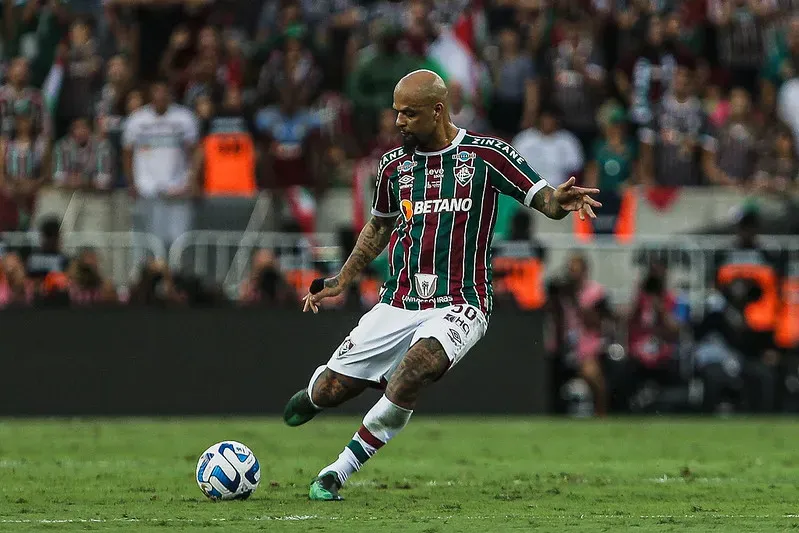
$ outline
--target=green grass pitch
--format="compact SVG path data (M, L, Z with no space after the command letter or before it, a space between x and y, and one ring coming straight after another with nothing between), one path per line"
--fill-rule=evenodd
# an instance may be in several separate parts
M286 428L276 419L216 419L0 420L0 531L216 531L379 532L628 531L782 531L799 529L799 423L789 419L747 420L629 419L603 420L553 420L537 418L433 418L420 415L344 486L344 502L311 502L306 499L309 480L338 454L360 424L359 419L323 416L300 428ZM193 478L197 457L207 446L224 439L240 440L253 449L263 466L261 485L249 501L212 503L203 497Z

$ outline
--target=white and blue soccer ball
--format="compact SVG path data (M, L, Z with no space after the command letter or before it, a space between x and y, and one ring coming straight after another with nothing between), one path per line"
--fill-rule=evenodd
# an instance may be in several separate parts
M258 486L261 474L259 462L251 450L243 444L235 441L223 441L211 446L200 456L196 470L195 478L202 492L213 501L226 500L247 499Z

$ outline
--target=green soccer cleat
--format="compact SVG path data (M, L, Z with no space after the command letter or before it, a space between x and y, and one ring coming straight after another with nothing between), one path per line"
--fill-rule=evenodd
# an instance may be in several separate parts
M310 485L309 496L309 500L320 501L339 501L344 499L337 493L341 485L338 476L335 472L329 471L314 479Z
M314 418L320 411L311 402L306 389L302 389L293 395L286 405L284 409L283 417L285 422L288 426L295 427L304 424Z

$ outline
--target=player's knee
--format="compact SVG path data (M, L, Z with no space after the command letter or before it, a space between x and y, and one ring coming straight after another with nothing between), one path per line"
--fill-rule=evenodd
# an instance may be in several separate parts
M421 390L441 377L449 366L449 359L439 341L433 338L423 339L416 343L406 355L389 381L386 391L386 396L393 402L403 407L412 408Z

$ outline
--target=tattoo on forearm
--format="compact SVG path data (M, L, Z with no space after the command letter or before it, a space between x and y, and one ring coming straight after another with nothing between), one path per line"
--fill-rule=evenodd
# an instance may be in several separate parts
M533 197L531 206L551 219L563 219L569 212L562 208L555 198L554 194L555 190L550 187L545 187L536 193Z
M355 247L351 254L343 266L338 276L334 279L337 285L340 279L346 282L352 279L359 273L380 254L389 242L392 230L394 221L382 220L372 217L365 226L361 232Z

